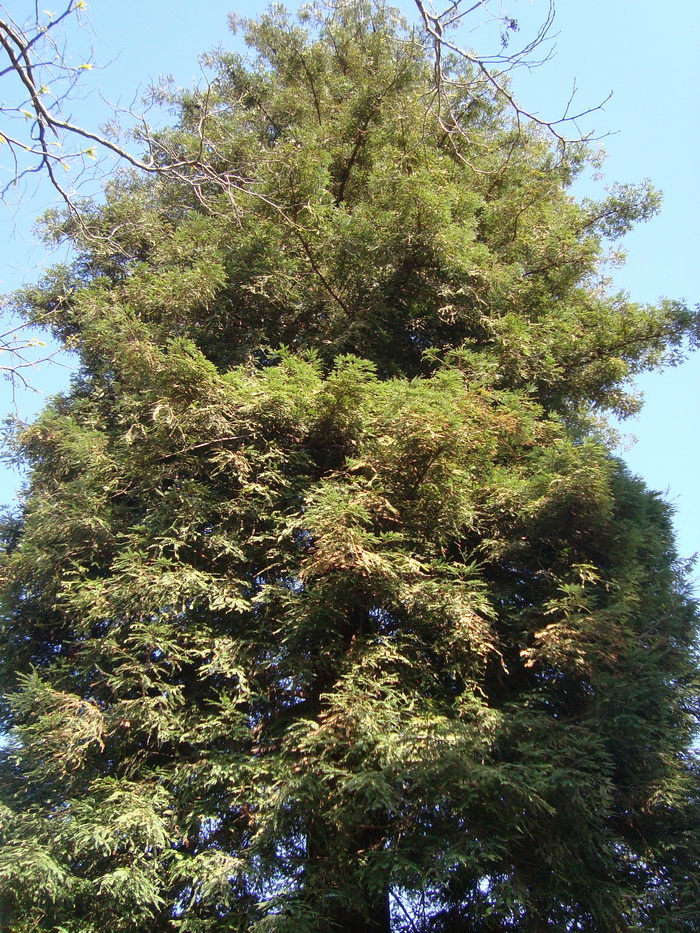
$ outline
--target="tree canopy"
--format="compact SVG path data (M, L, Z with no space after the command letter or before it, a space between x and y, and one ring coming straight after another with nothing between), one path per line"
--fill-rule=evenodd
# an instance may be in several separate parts
M675 553L668 506L612 456L599 418L635 410L632 376L676 360L698 336L699 316L676 301L649 308L611 291L606 275L609 243L654 211L658 197L649 187L619 186L598 202L574 200L569 185L591 157L583 143L564 146L539 126L524 123L477 67L443 52L437 76L433 39L379 3L340 0L310 7L296 19L277 6L257 21L234 19L252 54L214 53L212 85L176 97L179 120L158 136L158 153L176 172L115 174L101 201L45 219L46 236L71 241L77 257L16 297L17 308L73 346L82 363L73 385L15 438L16 456L31 468L22 507L5 519L1 644L2 716L8 738L0 764L0 918L9 931L230 931L290 933L689 932L697 928L700 898L698 766L690 746L698 713L697 611Z

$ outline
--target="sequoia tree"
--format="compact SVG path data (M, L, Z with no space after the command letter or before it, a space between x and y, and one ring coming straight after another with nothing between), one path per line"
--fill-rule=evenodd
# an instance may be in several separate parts
M635 373L673 361L698 334L698 316L673 301L648 308L611 292L605 278L606 243L655 210L656 196L648 189L620 186L600 202L576 202L568 190L588 154L525 124L469 61L443 58L437 87L432 42L381 5L344 0L291 18L280 9L241 24L252 58L221 52L210 58L217 76L206 92L181 95L178 123L161 135L164 151L179 153L178 173L118 175L100 202L46 221L47 235L72 241L77 258L16 298L18 307L73 346L82 363L72 385L15 439L16 456L31 468L22 505L5 520L1 646L3 719L0 914L5 931L382 933L692 931L699 925L700 800L691 740L698 707L697 614L674 550L669 509L611 454L601 417L635 409L628 382Z

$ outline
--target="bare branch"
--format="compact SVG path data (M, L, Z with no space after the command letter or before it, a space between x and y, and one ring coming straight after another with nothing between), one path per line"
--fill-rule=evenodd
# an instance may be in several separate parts
M540 66L551 57L551 49L540 59L533 56L544 50L550 39L555 16L554 0L550 0L547 13L534 38L516 51L508 51L510 35L518 30L518 23L505 12L492 13L489 7L490 0L480 0L463 7L462 0L454 0L439 13L425 0L415 0L426 33L432 40L434 48L436 92L442 97L442 89L445 84L452 84L443 68L443 52L449 52L470 63L478 75L498 98L506 102L515 116L518 126L524 121L545 128L563 148L568 143L582 143L597 138L591 133L581 133L578 126L579 120L601 109L611 96L599 104L571 114L573 98L576 92L575 84L563 115L556 119L545 119L522 105L512 92L507 78L508 74L521 67L531 68ZM489 21L500 28L501 51L490 56L473 51L448 36L458 25L462 27L467 17L476 13L485 13ZM566 132L570 127L576 130L571 135Z
M22 323L9 327L0 336L0 376L10 383L14 405L15 394L18 389L33 390L29 371L37 370L39 366L50 361L54 361L61 351L61 348L51 349L46 353L47 343L30 333L30 324Z

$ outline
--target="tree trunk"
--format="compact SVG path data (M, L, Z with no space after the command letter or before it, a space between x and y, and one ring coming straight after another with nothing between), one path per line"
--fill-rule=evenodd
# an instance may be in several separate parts
M317 814L311 814L308 819L307 842L307 858L311 873L311 888L307 892L317 904L324 921L321 926L323 933L391 933L390 898L388 883L384 891L368 893L361 877L352 878L353 857L344 859L345 867L341 868L332 856L329 861L329 831ZM359 853L375 841L372 831L366 830L361 840L355 839L355 852ZM335 889L334 894L328 895L329 880L331 889ZM346 896L349 888L351 895L350 904ZM339 895L343 896L344 903L339 903ZM336 878L338 887L331 881Z
M357 908L338 908L333 913L328 933L391 933L390 899L388 890L374 899L372 904L358 903ZM358 901L362 900L362 893L358 890Z

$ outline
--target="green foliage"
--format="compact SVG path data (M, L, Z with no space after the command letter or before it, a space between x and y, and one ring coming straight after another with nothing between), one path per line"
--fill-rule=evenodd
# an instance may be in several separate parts
M698 317L674 302L643 308L601 285L604 244L655 208L654 193L621 186L600 204L576 203L566 189L586 154L555 152L536 131L519 128L475 77L453 63L449 107L432 95L430 50L388 10L357 1L308 9L295 24L280 10L240 24L257 59L216 54L204 145L196 133L205 101L185 93L178 125L165 134L186 155L205 145L209 183L119 176L82 220L50 217L47 234L72 240L78 258L17 298L27 314L72 341L83 366L73 385L15 438L16 456L32 468L21 509L4 524L2 647L3 718L0 924L9 931L217 931L314 933L616 931L692 931L698 924L698 768L689 749L698 706L697 614L674 554L668 506L625 471L593 429L596 409L632 410L627 381L638 370L674 361L696 334Z

